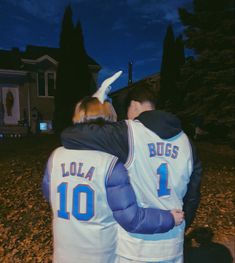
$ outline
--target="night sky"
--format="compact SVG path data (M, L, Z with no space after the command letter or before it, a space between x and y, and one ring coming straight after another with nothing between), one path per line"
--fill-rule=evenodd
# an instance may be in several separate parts
M119 70L123 70L124 74L113 85L113 90L126 86L127 82L128 68L128 61L133 61L133 82L160 71L162 55L162 46L167 27L171 22L176 36L183 32L183 28L178 16L177 8L183 7L191 10L192 0L69 0L0 0L0 49L10 49L13 47L19 47L23 52L28 44L54 47L58 47L61 24L65 6L70 3L73 11L73 18L75 24L79 18L82 25L86 50L88 54L103 67L99 74L99 83L107 77Z

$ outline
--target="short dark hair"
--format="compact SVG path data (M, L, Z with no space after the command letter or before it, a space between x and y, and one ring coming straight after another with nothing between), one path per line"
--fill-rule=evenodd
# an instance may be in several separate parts
M208 243L212 242L212 239L214 234L211 228L209 227L198 227L193 230L191 234L192 236L196 241L198 243L202 245L210 244Z
M152 88L148 86L138 86L136 87L130 88L130 90L127 95L126 100L126 110L129 107L132 100L137 101L141 103L146 102L150 102L155 109L156 101L156 95Z

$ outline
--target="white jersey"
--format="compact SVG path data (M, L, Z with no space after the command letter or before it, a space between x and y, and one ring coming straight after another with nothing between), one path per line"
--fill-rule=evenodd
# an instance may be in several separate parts
M52 168L50 180L50 197L53 214L54 253L53 258L53 263L112 263L115 259L115 254L117 229L117 225L112 215L112 212L108 205L106 197L105 183L118 158L108 154L96 151L86 151L70 150L60 147L55 150L51 156L49 163Z
M178 135L168 140L163 140L137 120L133 121L127 121L129 135L129 156L126 164L129 174L131 183L135 191L139 206L146 207L158 208L166 210L170 210L176 208L182 209L183 203L183 198L187 190L187 186L192 172L192 165L191 146L186 135L182 132ZM153 262L173 259L182 255L183 251L184 227L184 223L176 227L166 233L154 234L155 235L132 234L119 227L119 239L117 251L119 255L133 260Z

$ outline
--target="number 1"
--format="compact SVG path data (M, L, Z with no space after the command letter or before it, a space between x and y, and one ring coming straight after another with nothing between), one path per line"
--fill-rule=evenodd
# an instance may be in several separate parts
M166 163L162 163L158 168L157 171L158 176L159 174L159 184L158 195L160 197L165 196L169 196L171 191L168 187L168 168Z

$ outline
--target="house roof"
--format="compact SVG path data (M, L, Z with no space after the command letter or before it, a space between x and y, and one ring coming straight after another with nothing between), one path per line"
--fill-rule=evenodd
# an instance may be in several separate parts
M148 76L131 84L111 93L110 95L112 98L118 96L123 93L123 94L128 92L127 91L135 87L142 86L151 86L155 85L157 89L158 85L159 80L160 82L160 73L155 73L155 74Z
M45 55L47 55L58 61L59 59L59 49L57 48L48 47L42 46L38 46L28 45L26 48L25 52L22 53L22 58L24 59L28 59L35 60Z
M59 48L40 46L28 45L25 50L26 51L21 51L17 48L12 48L12 50L0 50L0 69L21 69L23 64L22 59L35 60L36 60L46 55L52 58L57 61L59 61ZM88 64L91 66L95 66L100 67L100 66L94 59L87 55L88 59Z
M12 69L17 70L21 68L22 63L20 57L21 56L19 52L18 51L13 49L14 50L0 50L0 68L3 69Z
M37 59L45 55L47 55L51 57L57 61L59 61L59 48L50 47L40 46L28 45L24 53L23 54L23 58L26 59ZM94 59L89 56L87 56L89 65L94 65L99 66L99 65Z

